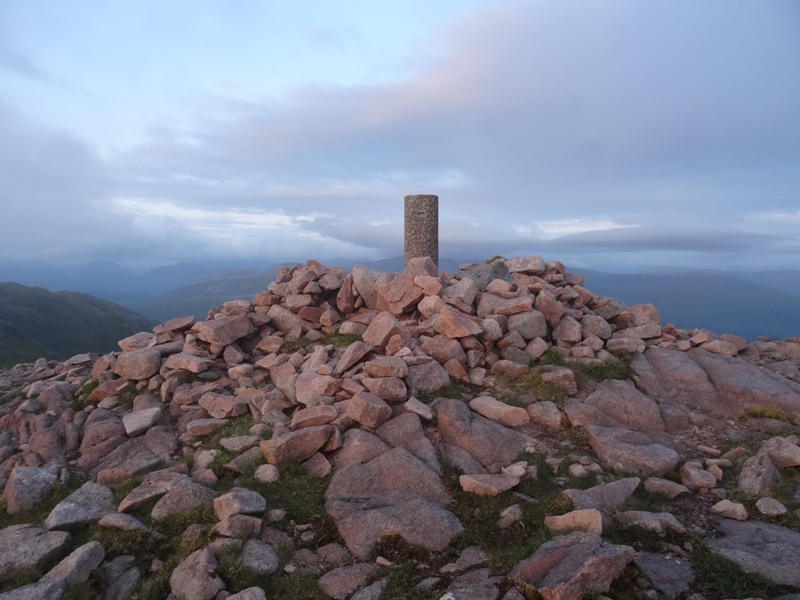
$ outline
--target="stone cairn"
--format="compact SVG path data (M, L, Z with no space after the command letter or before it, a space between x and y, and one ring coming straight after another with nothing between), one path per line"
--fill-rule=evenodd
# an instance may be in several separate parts
M503 587L504 578L534 586L547 598L567 600L604 592L632 561L650 578L645 583L673 597L690 588L695 574L670 558L689 551L673 544L669 555L646 553L602 539L603 529L612 524L643 527L656 536L707 527L708 547L777 584L800 587L800 533L778 524L749 519L744 504L728 500L718 486L735 461L745 461L735 487L747 497L766 496L785 470L800 467L797 436L773 436L756 451L739 448L723 454L718 441L742 439L735 420L752 408L773 409L800 424L799 340L746 342L739 337L665 326L653 305L628 306L584 289L582 276L568 273L562 264L529 256L462 266L458 273L441 275L430 257L411 257L403 273L382 273L357 265L351 273L313 261L280 270L275 280L251 301L230 301L212 310L204 321L180 317L120 341L121 352L78 355L60 364L41 360L0 373L0 454L7 514L24 515L51 496L53 484L83 472L92 478L52 510L43 522L12 525L0 530L0 583L39 572L42 578L0 598L61 598L66 588L86 582L92 572L105 581L105 598L127 598L146 575L130 556L110 556L97 540L76 547L71 528L90 524L131 536L160 535L151 528L182 511L210 509L217 518L209 541L166 574L174 600L264 599L264 591L256 587L228 596L219 561L224 556L267 578L304 570L317 575L319 587L331 598L378 598L390 561L369 561L371 547L389 533L434 552L444 552L464 529L442 480L444 464L458 470L463 492L486 496L510 493L524 480L537 477L536 467L519 458L523 452L545 452L548 466L567 484L569 477L597 476L596 488L564 490L571 512L548 516L543 525L554 533L572 531L546 542L507 573L492 573L483 550L471 546L417 585L430 598L484 598L522 600L522 589ZM257 491L238 487L218 493L217 451L203 446L211 435L245 415L255 420L249 432L219 440L235 456L221 468L237 476L258 465L254 477L261 483L275 482L288 462L299 464L314 477L330 477L324 505L343 541L314 547L314 525L297 523L295 539L274 527L286 514ZM529 373L530 364L550 350L569 362L598 366L622 356L630 357L633 380L607 380L579 389L572 368L540 366L540 378L568 396L562 406L527 393L513 406L502 401L503 386ZM696 497L700 516L623 509L624 502L641 484L647 493ZM566 452L566 426L583 430L592 451L580 456ZM497 532L523 519L524 493L501 514ZM454 381L473 387L470 399L431 398ZM767 496L755 505L764 516L781 514L781 502ZM119 501L109 488L136 476L140 482ZM129 513L148 504L150 527ZM304 544L287 559L278 557L277 547ZM85 404L77 398L88 381L95 385ZM153 560L151 572L166 568ZM119 398L134 395L131 407ZM185 535L203 530L195 523Z

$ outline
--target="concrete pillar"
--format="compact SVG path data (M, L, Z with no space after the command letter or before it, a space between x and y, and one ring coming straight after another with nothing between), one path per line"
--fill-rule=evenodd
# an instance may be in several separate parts
M438 266L438 195L410 195L404 197L405 205L404 224L405 228L404 247L404 265L408 264L409 260L420 257L429 257Z

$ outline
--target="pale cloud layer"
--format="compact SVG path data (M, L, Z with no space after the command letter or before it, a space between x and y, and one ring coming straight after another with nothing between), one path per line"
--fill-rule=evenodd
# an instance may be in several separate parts
M800 9L794 1L632 1L444 3L413 29L412 6L388 18L361 14L354 2L334 14L272 16L297 36L281 40L277 22L256 44L252 20L266 17L259 3L244 2L240 13L192 10L183 2L101 10L115 37L98 33L101 22L85 21L86 47L77 46L83 12L72 17L78 32L46 44L29 11L17 0L0 13L0 33L23 30L34 43L0 35L0 101L0 254L6 258L200 260L207 258L393 257L402 253L403 195L418 193L439 194L441 255L464 260L529 252L591 269L638 264L749 267L800 267L800 35ZM79 67L80 58L92 50L93 62ZM212 41L200 49L196 36Z

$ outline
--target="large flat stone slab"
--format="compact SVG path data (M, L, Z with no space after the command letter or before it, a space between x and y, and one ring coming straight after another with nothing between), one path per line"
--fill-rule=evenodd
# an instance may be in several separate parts
M75 525L97 521L107 514L115 512L117 507L113 494L110 489L102 485L91 482L87 482L81 487L55 506L44 522L44 528L49 529L61 529Z
M800 586L800 533L796 531L777 525L756 521L737 521L714 516L713 521L724 537L709 539L706 542L711 549L737 564L745 572L759 575L778 584Z
M589 425L586 429L591 446L599 458L617 471L627 471L650 475L661 476L677 467L680 461L680 456L675 450L658 443L653 443L652 433L646 433L620 428L612 428Z
M58 531L53 532L28 524L12 525L0 531L0 581L5 581L32 573L50 561L66 554L69 545L70 537L69 533Z

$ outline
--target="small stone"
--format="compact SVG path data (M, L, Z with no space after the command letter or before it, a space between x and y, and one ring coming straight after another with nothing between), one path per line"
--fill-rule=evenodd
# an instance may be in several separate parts
M433 412L430 407L412 396L403 405L404 410L411 413L416 414L421 418L427 421L433 420Z
M98 523L101 527L105 527L119 529L123 531L137 531L145 533L151 531L148 527L138 519L132 515L121 513L110 513L101 518Z
M685 463L680 469L682 484L691 490L710 489L716 486L717 478L711 473L695 466L690 463Z
M519 504L513 504L505 509L500 513L500 517L498 521L498 527L502 529L506 529L514 523L522 519L522 511Z
M476 546L471 546L464 549L460 554L458 558L454 563L450 563L439 569L439 573L446 575L450 575L464 572L487 563L488 557L481 549Z
M787 508L782 503L775 499L770 497L765 497L759 499L756 503L756 507L762 515L773 517L780 516L787 513Z
M510 475L502 474L495 475L491 474L464 474L459 477L459 482L464 492L473 493L480 496L495 496L516 486L519 482L519 478Z
M265 593L263 589L259 587L250 587L230 596L227 597L227 600L267 600Z
M711 512L727 518L743 521L748 518L748 514L744 505L726 499L714 504L711 508Z
M268 511L267 516L268 520L272 523L276 523L281 521L285 518L286 514L287 514L285 510L281 509L272 509Z
M252 539L245 541L240 558L241 565L260 575L266 575L277 572L279 565L279 559L272 546L258 539Z
M626 511L617 513L616 518L618 522L624 526L636 526L656 533L660 535L665 536L667 529L683 535L686 531L682 524L671 513L665 512L654 513L647 511Z
M737 483L738 488L746 494L753 496L757 496L767 489L775 485L780 479L780 473L768 455L764 454L759 454L746 460L742 467Z
M512 406L488 396L479 396L471 400L469 404L471 409L485 417L508 427L517 427L529 423L530 419L525 409L518 407Z
M368 427L376 428L389 419L392 415L392 410L384 400L375 394L368 392L363 392L355 395L349 402L347 408L347 413L350 418Z
M214 499L213 504L215 513L219 521L236 514L259 514L266 510L266 500L258 493L254 491L241 488L234 488L227 493Z
M261 483L273 483L279 479L279 470L276 465L266 464L258 467L253 476Z
M134 437L146 431L156 424L161 416L162 412L160 407L154 407L141 410L136 410L127 414L122 417L122 422L126 432L129 437Z
M573 530L584 531L598 535L602 534L603 525L601 512L596 509L584 509L582 510L575 510L563 515L553 515L545 517L544 525L553 532L559 532Z
M169 580L172 593L177 600L213 600L218 592L224 588L226 584L215 574L219 564L210 549L206 548L193 552L173 570Z
M8 526L0 531L0 581L4 582L14 578L32 574L47 563L64 555L68 550L71 536L65 532L53 532L26 524Z
M533 422L542 425L556 431L564 429L563 420L563 414L556 404L550 401L540 401L527 405L526 410L532 423Z
M194 436L201 436L210 435L222 427L227 423L227 419L218 419L207 418L203 419L197 419L189 422L186 427L187 434Z

